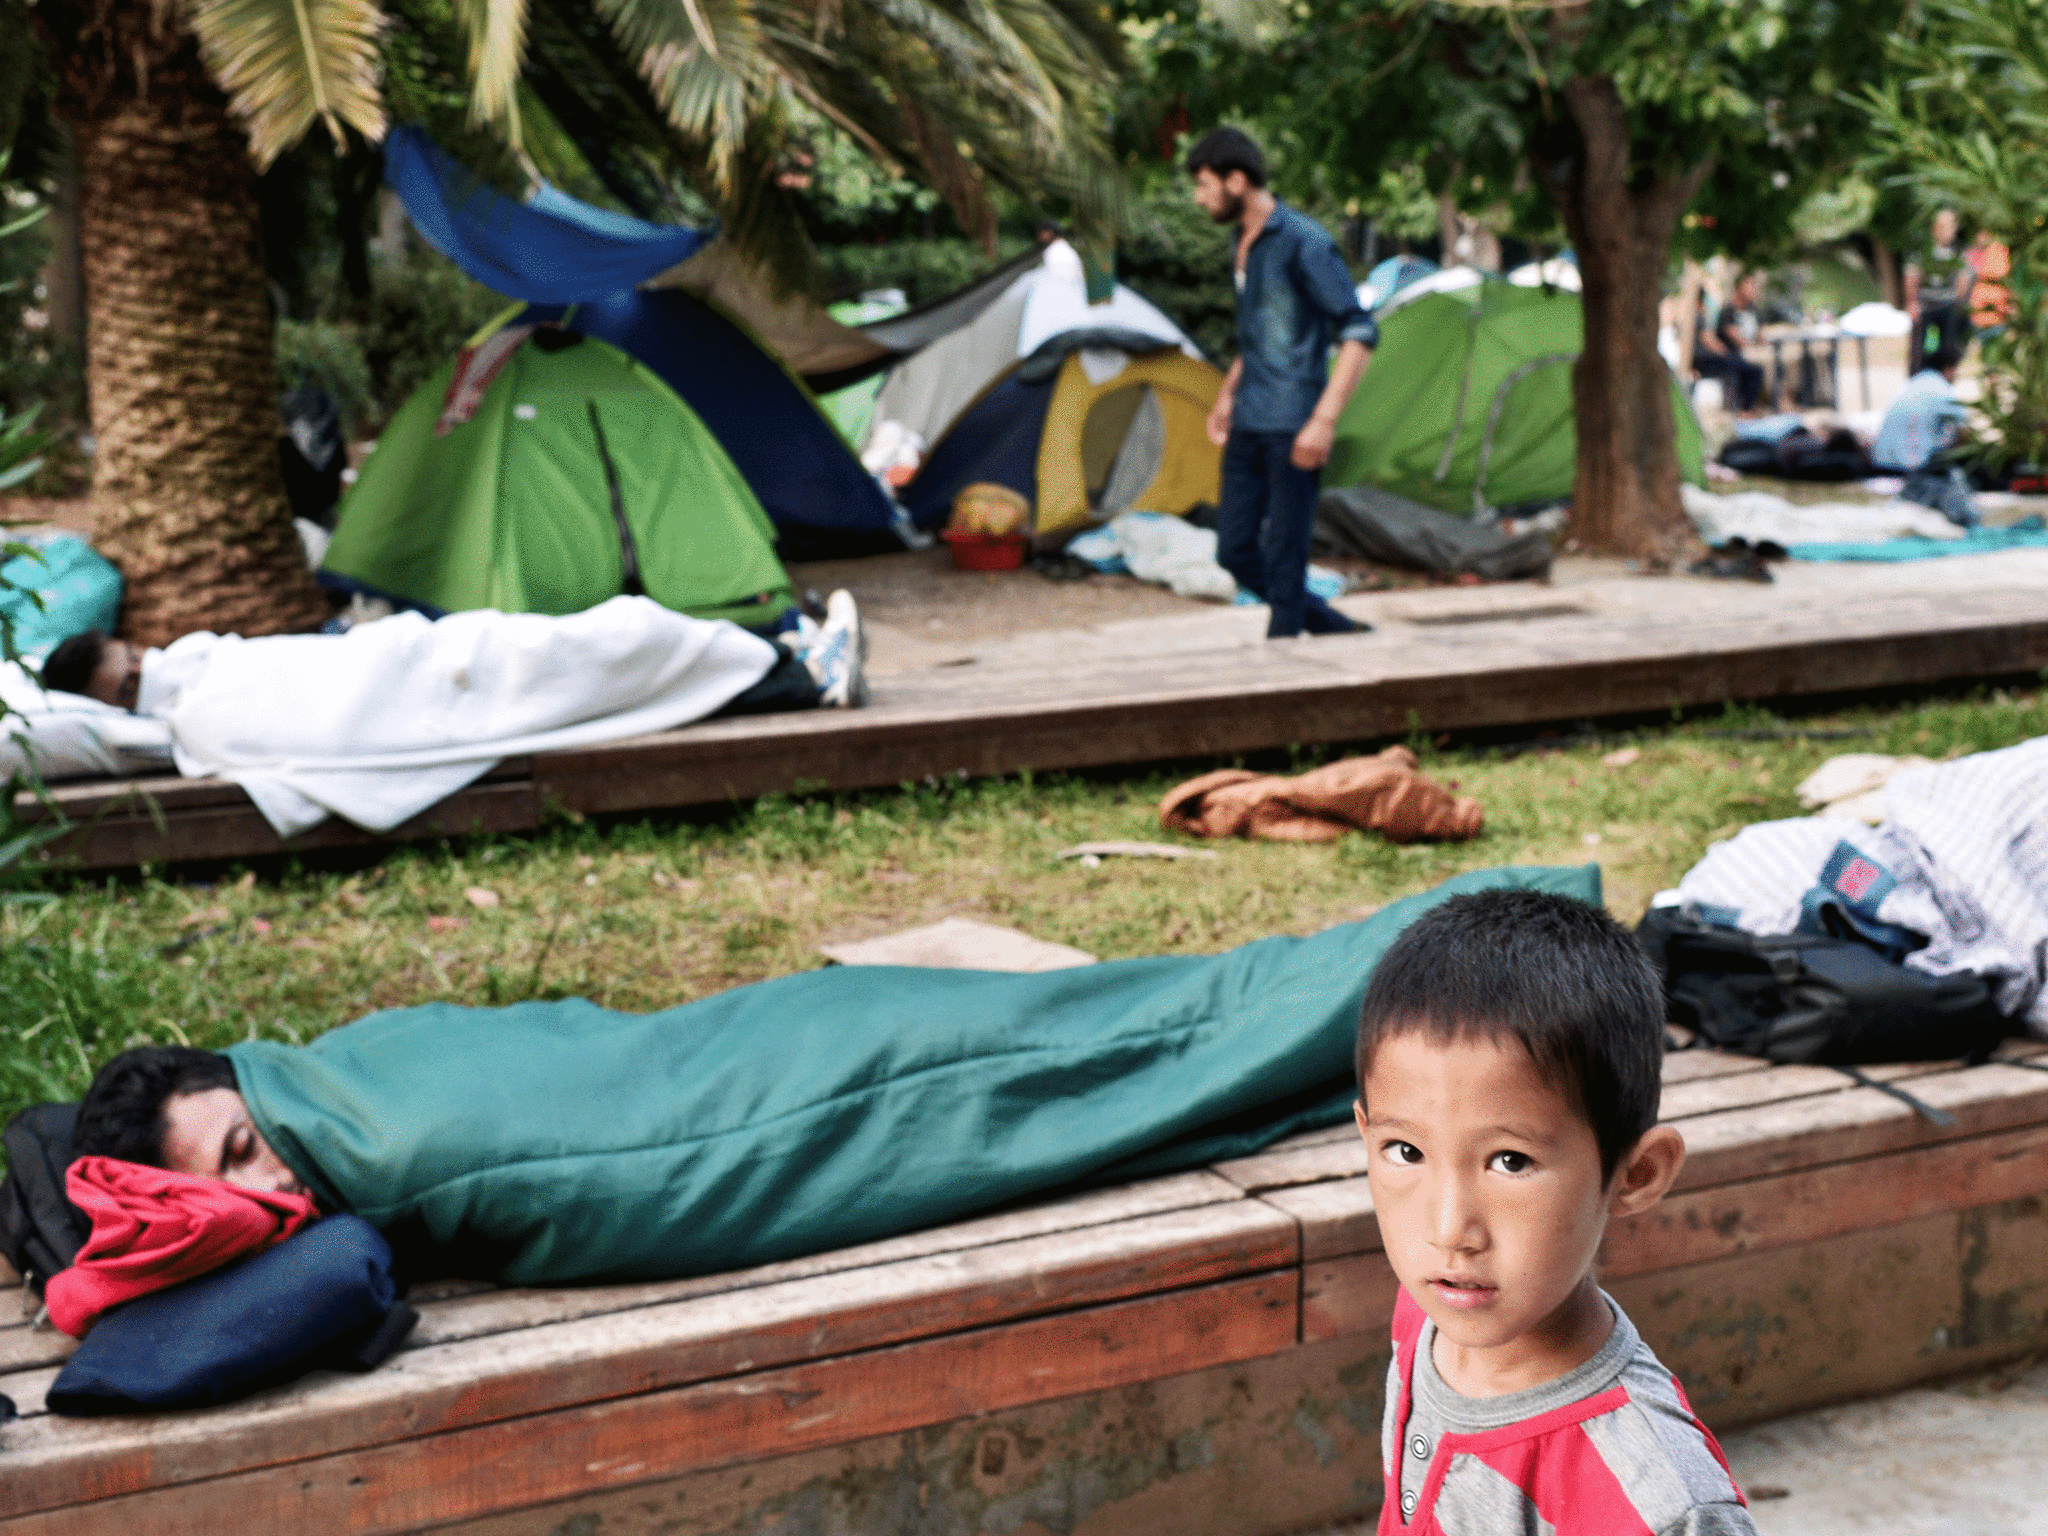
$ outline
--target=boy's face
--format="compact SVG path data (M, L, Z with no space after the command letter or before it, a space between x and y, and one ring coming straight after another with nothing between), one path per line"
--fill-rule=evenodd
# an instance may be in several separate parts
M1383 1037L1374 1053L1357 1118L1369 1148L1370 1183L1385 1251L1400 1283L1431 1318L1464 1367L1453 1374L1443 1351L1436 1358L1454 1385L1479 1381L1505 1392L1553 1379L1591 1354L1578 1348L1590 1327L1605 1335L1606 1312L1590 1274L1611 1208L1594 1131L1566 1098L1545 1081L1518 1042L1480 1039L1438 1043L1418 1030Z

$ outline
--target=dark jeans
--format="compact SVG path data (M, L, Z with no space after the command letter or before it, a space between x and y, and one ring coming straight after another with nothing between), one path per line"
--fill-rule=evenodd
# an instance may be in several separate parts
M1716 354L1701 348L1694 353L1694 369L1702 378L1715 378L1723 382L1725 408L1732 411L1748 410L1756 406L1763 394L1765 385L1765 371L1762 366L1738 354Z
M821 690L805 665L777 641L777 661L763 677L712 714L711 719L800 710L817 707Z
M1320 472L1300 470L1290 461L1294 432L1261 432L1232 429L1223 455L1221 501L1217 516L1218 562L1247 590L1267 602L1270 612L1268 638L1352 632L1359 626L1305 589L1308 557Z
M1960 351L1968 346L1971 326L1961 304L1954 300L1930 300L1924 296L1920 299L1920 312L1911 331L1907 365L1908 377L1931 365L1939 349L1950 347Z

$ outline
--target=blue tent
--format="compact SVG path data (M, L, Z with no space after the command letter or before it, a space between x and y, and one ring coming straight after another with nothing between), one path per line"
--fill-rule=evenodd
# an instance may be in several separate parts
M1016 491L1035 506L1039 498L1037 464L1046 421L1056 383L1054 373L1022 378L1019 370L1007 375L964 413L935 446L902 496L906 509L919 527L930 528L945 522L956 494L970 483L997 483Z
M637 287L689 257L711 236L709 231L659 226L586 205L549 186L522 205L479 183L414 128L395 130L387 149L387 176L423 237L478 282L530 305L521 322L550 321L611 344L654 372L704 421L778 527L786 557L859 552L869 545L847 535L882 535L873 547L901 547L889 534L893 507L804 385L745 328L716 307L680 289Z

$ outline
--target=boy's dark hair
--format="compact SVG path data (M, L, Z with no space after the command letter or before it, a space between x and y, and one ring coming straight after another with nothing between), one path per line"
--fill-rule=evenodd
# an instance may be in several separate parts
M161 1168L165 1102L174 1095L238 1087L231 1061L220 1053L186 1047L149 1046L131 1049L112 1058L96 1074L82 1102L71 1138L72 1156L100 1155Z
M1262 188L1266 185L1267 172L1265 158L1258 144L1242 130L1229 126L1220 126L1212 129L1190 147L1185 158L1185 167L1190 177L1206 167L1221 179L1234 171L1243 171L1250 186Z
M1399 936L1373 971L1362 1008L1355 1055L1361 1095L1378 1042L1413 1030L1439 1041L1480 1038L1519 1041L1546 1079L1576 1105L1596 1135L1604 1181L1611 1179L1623 1156L1658 1121L1665 1004L1660 980L1636 939L1606 912L1570 898L1529 890L1500 890L1457 896L1428 912Z
M109 636L96 628L68 637L50 652L39 671L44 688L74 694L86 694L93 674L100 665Z

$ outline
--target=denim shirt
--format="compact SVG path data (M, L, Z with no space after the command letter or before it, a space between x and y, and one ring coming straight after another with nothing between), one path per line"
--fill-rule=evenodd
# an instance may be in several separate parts
M1244 281L1236 300L1236 331L1243 366L1233 408L1232 427L1247 431L1297 431L1311 416L1327 381L1327 355L1334 343L1356 340L1370 347L1378 345L1378 326L1358 302L1352 280L1334 240L1319 224L1276 200L1274 211L1246 254Z

